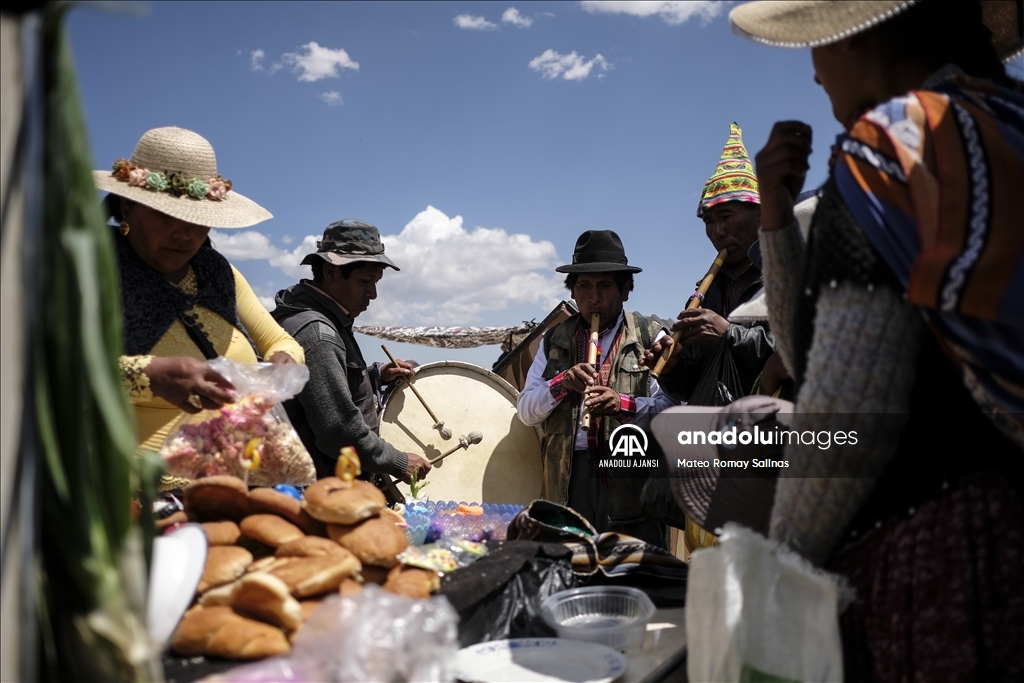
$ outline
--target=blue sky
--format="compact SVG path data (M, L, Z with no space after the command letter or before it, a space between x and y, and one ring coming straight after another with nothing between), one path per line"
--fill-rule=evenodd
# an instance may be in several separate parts
M751 156L764 144L774 121L799 118L814 127L815 149L807 188L824 182L829 145L839 130L823 91L814 83L809 51L766 48L730 34L726 16L730 2L522 3L245 3L153 3L143 17L77 8L68 20L96 168L128 155L146 129L173 124L194 130L212 141L221 171L239 192L267 207L276 217L249 230L217 232L213 240L265 298L303 275L297 262L328 223L347 216L377 224L403 273L386 273L378 299L356 324L427 325L504 325L541 317L566 293L553 269L569 260L576 237L585 229L613 229L621 235L631 263L643 267L628 308L673 318L715 255L694 210L726 140L730 121L739 121ZM496 348L458 353L395 345L398 354L424 361L451 357L490 366ZM383 360L377 342L362 339L367 355Z

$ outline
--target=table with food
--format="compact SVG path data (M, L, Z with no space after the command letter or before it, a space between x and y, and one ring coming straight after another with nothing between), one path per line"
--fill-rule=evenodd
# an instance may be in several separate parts
M167 681L452 680L472 681L535 680L652 681L681 680L685 651L684 580L648 593L638 587L645 579L629 581L600 565L599 535L571 509L536 499L540 472L526 468L515 486L493 484L539 451L535 433L515 419L515 390L489 372L464 364L443 363L421 368L416 383L424 401L396 391L385 406L383 432L397 440L400 433L442 464L424 480L402 485L405 502L389 506L383 491L365 478L355 449L343 448L333 477L316 479L290 424L272 400L250 395L233 405L184 418L165 443L162 454L171 474L192 480L178 492L164 494L153 504L157 534L153 549L148 624L153 640L164 644L163 665ZM446 420L462 434L445 436L427 401L444 407ZM426 490L444 497L426 498Z

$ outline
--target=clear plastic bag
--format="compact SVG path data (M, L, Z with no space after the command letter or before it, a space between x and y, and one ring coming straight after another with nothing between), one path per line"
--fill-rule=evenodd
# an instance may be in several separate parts
M238 399L220 409L181 416L161 448L160 454L172 476L194 479L206 476L225 474L245 479L253 486L271 486L282 483L303 486L312 484L316 477L312 459L289 420L281 402L296 396L308 381L310 369L299 364L242 363L218 356L206 364L233 384Z

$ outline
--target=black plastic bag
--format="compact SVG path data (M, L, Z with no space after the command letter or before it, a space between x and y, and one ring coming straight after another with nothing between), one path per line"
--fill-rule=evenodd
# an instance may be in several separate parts
M688 400L688 405L717 406L724 406L745 395L735 362L732 357L731 347L727 339L723 339L719 344L714 354L709 361Z
M442 581L441 594L445 595L460 615L459 636L460 647L497 639L525 637L551 637L556 634L544 621L541 614L541 603L549 595L575 587L578 583L571 566L571 552L562 545L525 541L509 541L471 565L445 576Z

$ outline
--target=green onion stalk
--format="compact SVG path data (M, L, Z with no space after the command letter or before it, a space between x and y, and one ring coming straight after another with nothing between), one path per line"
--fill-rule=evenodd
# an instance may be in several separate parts
M154 681L163 679L158 656L145 631L145 612L148 550L152 541L151 501L161 466L150 457L136 457L136 436L132 410L121 383L118 359L122 346L117 267L112 234L101 211L91 176L91 158L64 21L69 3L48 3L42 14L40 44L43 97L43 223L40 243L43 255L37 281L39 316L34 338L34 378L38 434L42 463L39 603L43 678L50 680Z

